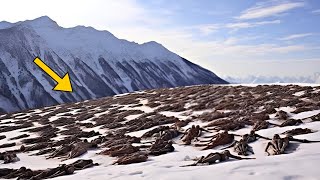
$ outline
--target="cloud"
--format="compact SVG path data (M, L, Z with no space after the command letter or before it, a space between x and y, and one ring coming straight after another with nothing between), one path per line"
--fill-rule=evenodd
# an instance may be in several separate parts
M189 26L180 25L182 21L175 21L173 16L178 12L171 7L165 11L158 6L145 7L140 1L132 0L123 0L119 1L109 0L94 0L90 1L84 0L57 0L53 1L33 0L24 1L18 0L11 0L2 2L0 9L0 20L6 20L12 22L36 18L40 16L47 15L57 22L60 26L69 27L80 25L90 26L102 30L107 30L114 34L119 38L142 43L154 40L162 44L170 50L180 55L217 73L246 72L247 63L254 62L264 59L271 58L285 60L301 52L306 54L318 47L301 44L293 44L289 45L275 44L257 44L250 41L256 34L249 37L239 36L223 36L223 31L256 27L271 24L280 24L281 20L253 22L244 22L246 21L224 23L220 22L216 24L192 24ZM303 6L303 3L279 3L275 5L265 4L256 4L256 6L245 11L239 16L239 20L248 20L277 15L286 11ZM243 65L234 64L234 69L230 68L235 61L244 61ZM251 69L268 72L268 70L262 70L256 66ZM203 35L211 35L204 38ZM218 12L213 15L220 15ZM225 14L223 17L229 18Z
M315 34L312 33L306 33L302 34L293 34L279 39L282 40L286 41L300 38L311 36Z
M99 29L104 30L108 29L113 26L120 26L124 27L139 25L157 25L166 23L169 19L165 16L155 16L157 12L153 12L142 6L135 0L124 0L118 1L108 0L94 0L90 1L84 0L57 0L53 1L33 0L24 1L16 0L1 2L0 11L0 15L1 19L11 22L21 21L28 19L34 19L41 16L46 15L59 23L60 26L69 27L80 25L92 26Z
M279 15L280 14L285 12L296 8L303 7L305 4L302 2L284 2L275 4L276 1L270 1L267 3L263 3L257 4L253 7L250 8L242 12L241 15L237 17L237 19L244 20L255 19L262 18Z
M213 34L210 36L213 40L207 38L201 39L199 38L200 34L196 31L178 26L174 26L163 28L148 28L139 26L135 28L131 28L129 33L124 29L115 29L111 32L116 32L116 35L122 38L141 43L152 40L157 41L173 52L193 62L211 70L219 75L231 75L238 74L245 75L253 72L262 73L265 75L274 75L285 74L294 76L297 74L304 74L318 70L316 64L320 62L320 56L316 62L310 63L308 59L304 57L297 56L297 54L307 53L320 50L317 46L300 43L287 45L288 44L264 43L250 43L252 38L260 38L262 37L244 36L233 36L222 39L219 34ZM293 68L290 64L294 58L304 58L305 63L299 63L305 68ZM276 60L276 62L266 68L265 64L259 65L259 61L269 62L269 60ZM282 62L286 62L286 67L281 64Z
M217 24L202 24L200 25L192 26L188 28L187 26L186 29L194 29L198 30L204 35L208 35L216 31L221 28L221 25Z
M210 35L215 32L224 28L228 28L233 30L235 31L241 29L256 27L266 25L275 24L279 24L282 22L279 20L272 20L274 21L269 21L251 22L239 22L223 24L202 24L193 26L185 27L184 28L184 29L189 30L194 30L198 31L203 35Z
M239 42L241 39L234 37L230 37L226 39L223 43L226 45L233 45Z
M316 9L318 10L314 10L310 13L315 14L320 14L320 9Z
M222 60L235 59L257 60L267 55L271 55L275 57L280 54L289 54L293 52L309 51L319 47L315 47L302 44L287 45L273 44L261 43L263 44L244 44L240 43L252 37L230 37L218 40L219 36L214 40L200 39L198 33L185 29L186 28L175 27L160 29L153 29L141 27L137 27L131 29L129 34L125 29L115 29L116 35L122 38L141 43L152 40L156 41L162 44L170 50L188 59L193 60L196 62L199 60L204 61L212 60L217 58Z
M309 58L297 59L292 59L285 60L281 59L267 59L256 61L250 61L250 62L243 60L230 60L226 62L215 63L214 67L217 69L222 70L220 75L230 76L235 77L240 77L244 78L249 75L262 76L277 76L282 77L286 76L293 77L305 76L309 76L316 72L319 72L318 66L320 62L320 58ZM229 68L223 68L227 66Z
M228 28L230 28L236 30L246 28L256 27L259 26L271 24L279 24L282 22L279 20L275 20L273 21L269 21L253 22L244 22L230 23L225 26Z

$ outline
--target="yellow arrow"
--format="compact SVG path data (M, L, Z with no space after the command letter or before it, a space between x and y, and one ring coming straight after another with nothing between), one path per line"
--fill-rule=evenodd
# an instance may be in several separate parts
M38 66L54 80L58 83L57 84L53 89L53 90L58 91L73 92L72 87L69 75L67 72L63 78L62 78L49 67L38 57L37 56L34 60L34 63Z

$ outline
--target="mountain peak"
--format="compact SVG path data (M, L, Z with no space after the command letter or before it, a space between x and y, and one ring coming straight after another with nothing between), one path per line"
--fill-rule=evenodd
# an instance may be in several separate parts
M0 29L4 29L8 28L12 26L12 23L5 21L0 21Z
M32 20L28 20L24 22L34 27L58 27L58 24L53 20L49 17L47 16L42 16L40 17Z
M165 47L161 44L155 41L150 41L145 43L144 43L141 45L147 46L160 47L164 48Z
M142 44L143 47L152 51L162 51L162 53L164 52L168 52L168 49L167 49L161 44L155 41L150 41Z
M31 20L32 21L48 22L56 22L49 17L47 16L42 16L40 17L39 17L35 19Z

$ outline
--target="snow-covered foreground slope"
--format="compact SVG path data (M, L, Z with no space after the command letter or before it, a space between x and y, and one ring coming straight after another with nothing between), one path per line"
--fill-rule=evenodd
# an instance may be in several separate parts
M0 112L4 111L9 112L52 105L69 102L75 102L88 99L92 99L140 90L169 87L203 84L225 84L226 82L211 72L187 60L168 50L160 44L153 42L149 42L142 44L131 42L117 38L107 31L99 31L89 27L78 26L73 28L62 28L55 22L47 17L41 17L34 20L14 23L0 22ZM68 72L71 78L74 92L69 94L51 91L56 83L40 70L33 62L34 58L38 56L62 77Z
M199 125L204 128L227 128L230 133L242 135L250 132L253 128L252 124L261 121L265 121L276 124L280 124L285 121L276 115L280 111L286 112L288 119L301 119L303 123L296 126L277 127L269 124L268 128L257 130L256 133L262 136L272 138L274 134L279 134L297 128L309 128L315 133L293 136L298 139L320 140L320 87L289 85L284 86L275 85L254 87L238 86L193 86L181 88L176 88L145 91L77 103L27 111L20 113L0 116L0 130L4 130L7 125L14 126L28 122L32 122L33 126L25 128L0 133L7 137L0 140L0 144L16 142L16 146L0 149L0 152L16 149L23 145L23 140L39 137L39 133L29 131L35 127L42 127L49 124L59 129L54 137L49 139L54 142L70 136L77 135L82 131L88 132L92 130L100 132L102 136L108 136L108 133L118 133L140 138L143 134L161 125L170 126L184 122L191 121L182 126L181 132L195 125ZM207 166L179 167L194 163L193 159L214 152L221 152L222 146L203 151L199 147L195 147L198 141L193 140L190 145L185 145L180 136L173 138L175 151L159 156L149 155L147 161L135 164L125 165L111 165L118 158L105 155L96 154L107 149L102 145L95 149L91 149L82 156L65 161L57 158L51 159L44 159L50 154L39 156L30 156L38 151L17 153L20 161L8 164L0 164L0 168L18 168L25 166L34 170L57 167L61 163L69 164L79 159L91 159L100 165L91 168L79 171L72 175L57 177L56 179L181 179L214 179L239 180L255 179L268 180L272 179L287 180L317 180L320 176L318 168L320 164L319 143L301 143L291 142L285 154L268 157L264 150L269 140L260 139L250 144L255 154L247 156L256 159L246 160L232 160ZM141 138L140 143L131 143L135 146L143 145L144 142L154 143L156 136L149 138ZM219 121L224 122L229 125L237 122L245 126L224 126L220 124L208 125ZM8 140L26 132L30 137L19 140ZM212 133L203 133L198 140L204 140L206 136L219 133L211 129ZM65 131L74 131L74 127L80 127L81 131L64 135ZM84 127L80 123L91 123L93 127ZM98 135L88 138L81 138L90 141L98 137ZM65 117L71 118L61 122L57 121ZM268 115L268 119L263 119L264 115ZM149 151L141 147L140 151ZM231 147L230 152L236 155ZM218 117L217 114L224 115ZM237 141L241 137L236 137Z
M111 166L112 160L89 154L84 157L94 159L103 165L94 169L87 169L76 174L71 178L80 179L160 179L177 180L184 179L188 180L199 179L221 179L232 180L236 179L241 180L255 179L262 180L286 180L290 179L295 180L315 180L319 179L320 173L317 167L320 165L320 154L318 150L320 147L320 143L314 144L300 144L294 153L277 156L266 156L264 149L268 141L264 140L251 144L256 155L252 156L258 159L252 160L232 161L208 166L186 167L180 167L178 166L195 163L188 158L196 158L220 150L214 150L200 151L196 148L178 145L174 145L176 152L168 154L158 157L151 158L147 162L136 164L120 166ZM287 128L275 128L259 131L259 134L272 138L271 134L280 133L287 129L292 129L292 127ZM315 139L320 140L320 133L318 132L313 134L296 136L298 138ZM320 130L320 121L306 125L300 127ZM240 130L241 133L249 133L250 129ZM56 179L70 179L71 177L64 176Z

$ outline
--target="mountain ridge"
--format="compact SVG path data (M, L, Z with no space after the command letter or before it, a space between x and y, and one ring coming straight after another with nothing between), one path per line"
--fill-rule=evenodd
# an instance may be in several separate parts
M49 17L45 16L32 20L22 21L15 23L0 23L0 81L1 85L0 98L0 111L11 112L26 109L53 105L61 103L73 102L141 90L158 88L205 84L225 84L226 82L213 73L189 61L170 51L160 44L153 41L141 44L117 38L108 31L98 31L91 27L78 26L71 28L65 28L61 27ZM52 88L56 83L33 64L34 57L40 57L50 67L56 71L58 75L62 76L69 71L75 93L64 93L52 91Z

